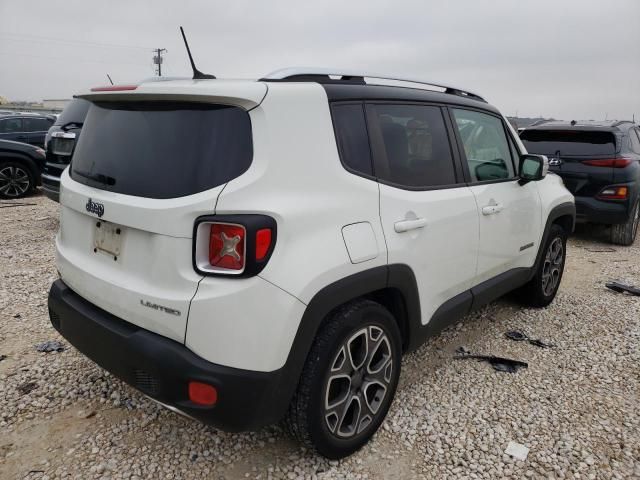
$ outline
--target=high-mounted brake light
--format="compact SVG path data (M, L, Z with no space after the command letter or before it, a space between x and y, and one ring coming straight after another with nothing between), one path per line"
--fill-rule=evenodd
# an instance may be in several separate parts
M91 88L91 92L100 92L121 91L128 91L135 90L139 85L109 85L107 86L103 86Z
M209 253L209 262L213 267L231 270L242 270L245 265L245 242L246 232L244 226L219 223L212 223L210 232Z
M618 187L608 187L602 190L596 197L600 199L611 200L623 200L627 198L628 194L628 187L624 186Z
M189 381L188 387L189 399L196 404L206 406L212 406L216 404L218 398L217 389L214 387L205 383L194 381Z
M587 160L582 161L582 163L587 165L594 166L616 168L624 168L632 163L632 159L622 157L622 158L599 159Z

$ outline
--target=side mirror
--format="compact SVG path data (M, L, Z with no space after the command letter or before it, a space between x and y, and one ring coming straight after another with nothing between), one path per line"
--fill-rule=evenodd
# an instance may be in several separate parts
M522 156L520 162L520 184L523 185L531 181L538 181L543 179L547 174L549 166L548 158L543 155L534 155L528 154Z

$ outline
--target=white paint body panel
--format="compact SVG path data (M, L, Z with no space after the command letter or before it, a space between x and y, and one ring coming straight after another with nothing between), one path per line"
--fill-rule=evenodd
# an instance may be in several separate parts
M543 228L539 194L534 182L519 186L517 179L512 181L470 186L476 199L478 210L480 241L478 253L478 263L476 284L494 277L511 269L521 267L530 267L534 264ZM487 214L483 213L483 208L493 205L498 207L497 213Z
M369 222L360 222L343 227L342 231L343 237L351 262L355 264L374 259L379 255L379 249L373 229Z
M412 268L417 280L423 323L427 323L438 308L449 299L471 288L475 282L479 237L478 214L475 200L472 191L467 187L425 191L414 191L401 189L380 184L380 213L386 237L389 264L406 264ZM423 219L427 221L424 227L399 233L393 228L397 221Z

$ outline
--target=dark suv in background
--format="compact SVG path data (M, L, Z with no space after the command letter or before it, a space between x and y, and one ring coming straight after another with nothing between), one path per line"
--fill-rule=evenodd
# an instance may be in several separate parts
M45 141L46 161L42 178L42 188L47 197L57 202L59 201L60 176L62 172L69 164L85 118L90 105L88 101L75 97L65 108L48 132Z
M519 134L529 153L548 155L550 170L562 177L565 184L575 197L578 221L611 225L611 241L616 244L631 245L636 237L640 215L639 197L640 183L640 128L631 121L576 122L546 121L527 128Z
M56 118L52 115L18 114L3 114L0 118L0 140L7 140L25 143L40 147L44 146L45 136Z

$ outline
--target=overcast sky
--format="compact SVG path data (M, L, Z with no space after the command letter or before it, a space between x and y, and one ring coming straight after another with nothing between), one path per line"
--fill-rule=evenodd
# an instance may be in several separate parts
M75 0L0 0L0 94L12 100L40 100L44 98L67 98L88 87L106 84L108 72L117 84L153 76L152 48L167 48L162 75L190 75L190 69L177 26L185 27L199 69L220 77L257 78L273 70L288 66L322 66L348 68L446 82L480 93L507 115L591 119L640 117L640 0L518 0L382 1L324 0L317 2L297 1Z

